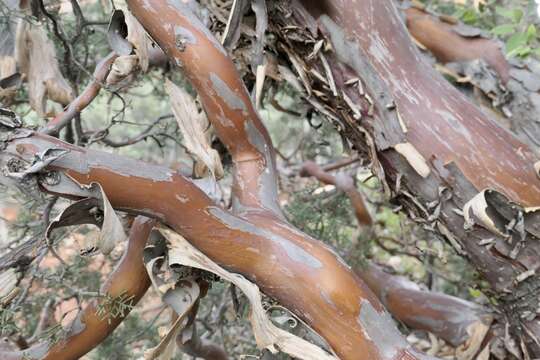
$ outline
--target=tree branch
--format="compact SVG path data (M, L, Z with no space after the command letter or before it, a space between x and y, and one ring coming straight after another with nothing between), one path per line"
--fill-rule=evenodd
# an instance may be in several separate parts
M103 300L97 299L84 308L72 325L65 338L54 344L47 342L41 342L26 350L15 352L0 351L0 357L4 360L22 360L27 359L54 360L58 359L69 360L74 360L78 359L98 345L114 330L129 313L127 309L124 314L114 317L106 313L104 317L97 313L97 306ZM139 215L134 221L132 225L127 247L118 265L110 275L100 291L100 293L108 296L113 299L126 294L133 306L143 297L151 283L143 262L142 254L155 221Z
M213 35L197 18L186 5L178 1L173 7L164 1L153 2L150 10L144 1L128 1L128 5L133 14L174 63L182 66L182 70L197 91L210 121L220 138L231 154L235 166L233 192L236 199L234 211L239 212L251 208L265 209L277 215L282 215L278 202L274 150L268 133L255 110L248 93L235 66L225 50ZM163 17L160 21L154 16L157 12Z
M62 112L58 114L41 129L41 132L48 134L56 134L68 124L90 104L95 98L98 95L105 80L110 71L111 67L118 55L113 52L100 61L97 65L90 83L80 95L65 108Z
M371 359L422 359L422 355L417 354L401 336L388 314L370 291L335 252L322 243L309 237L278 218L255 212L236 216L217 206L191 181L165 167L153 165L89 149L82 149L45 135L20 129L12 134L1 155L11 172L19 161L32 162L39 153L69 151L38 172L39 185L48 191L64 197L78 197L90 195L80 186L99 182L114 208L158 218L178 232L209 257L230 271L240 273L258 284L263 292L277 300L301 318L323 337L342 359L358 359L367 356ZM390 343L383 339L392 338Z
M315 163L316 162L308 161L304 163L300 172L300 176L311 176L326 184L330 184L335 186L342 191L348 196L355 211L356 217L360 225L372 225L373 221L362 195L355 186L353 178L344 174L339 174L335 176L324 170Z

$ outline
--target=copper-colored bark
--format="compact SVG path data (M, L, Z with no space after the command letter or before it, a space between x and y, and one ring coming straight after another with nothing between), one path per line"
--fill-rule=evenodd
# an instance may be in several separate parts
M326 245L302 233L277 217L272 218L265 213L252 212L236 216L217 206L191 181L165 167L147 164L96 151L79 148L45 135L33 133L26 137L15 136L8 144L4 154L29 159L51 147L71 150L48 168L67 174L82 184L100 182L113 207L158 218L172 227L212 259L231 271L241 273L257 283L264 292L276 299L306 322L325 338L341 359L394 359L419 358L401 336L377 299L341 259ZM41 183L48 191L66 196L78 193L66 178L56 184ZM384 341L385 337L393 340L389 343Z
M39 343L27 350L15 352L0 352L0 359L7 360L37 359L44 360L74 360L78 359L98 345L117 327L129 312L121 316L112 318L102 317L96 313L96 305L102 300L96 299L86 306L78 316L65 338L52 346L47 343ZM150 281L143 262L142 253L155 222L155 221L139 215L134 221L130 233L126 250L117 267L108 277L100 292L114 298L124 294L128 297L133 296L132 305L136 304L146 292L150 285Z
M160 204L150 197L155 190L141 188L147 201L129 207L160 209L160 216L208 256L228 269L242 273L252 279L269 295L277 299L308 323L327 340L336 353L343 359L351 359L368 357L374 359L407 356L412 353L391 322L386 321L384 312L376 299L354 274L342 263L337 255L317 241L301 233L282 219L277 196L274 153L269 135L260 121L238 72L224 49L183 3L177 2L136 0L127 2L133 14L173 62L181 66L186 76L197 90L206 113L221 140L227 147L233 158L235 182L233 188L236 217L216 207L175 174L172 178L177 183L172 190L159 192L169 194ZM375 339L372 328L385 328L388 335L393 334L394 340L391 346L384 345ZM179 202L174 208L170 205L171 194L180 191L189 206ZM173 212L181 212L184 219L190 219L188 227L176 216L171 217ZM100 176L98 169L90 169L90 174ZM366 317L372 318L373 324L367 324ZM74 174L81 181L88 180Z
M405 10L407 27L413 37L423 45L427 47L432 54L441 62L445 63L459 61L482 59L492 67L499 75L503 83L506 83L509 77L510 66L505 57L501 48L501 44L494 40L480 37L464 37L454 30L458 26L439 21L439 20L433 16L417 8L411 7Z
M170 3L159 1L153 2L149 6L143 1L128 1L129 8L133 14L174 63L182 67L183 72L198 92L204 108L212 125L232 156L235 166L233 191L238 205L247 208L263 208L279 214L279 210L275 172L275 155L268 133L253 106L249 95L234 64L229 58L226 51L212 34L196 17L186 5L180 2ZM158 20L154 14L161 14Z
M387 308L391 314L411 328L428 331L443 339L455 347L463 344L471 338L470 326L480 322L488 324L491 320L491 316L480 306L449 295L422 290L418 285L404 277L389 274L370 262L354 270L361 277ZM335 185L349 197L354 208L358 224L371 225L371 219L361 195L352 181L341 180L336 182L336 177L325 171L314 162L308 161L302 167L300 174L304 176L312 176L325 183Z

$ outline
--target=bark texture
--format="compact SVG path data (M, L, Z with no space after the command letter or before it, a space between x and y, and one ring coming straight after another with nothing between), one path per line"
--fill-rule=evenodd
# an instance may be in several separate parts
M129 313L128 311L122 315L111 317L106 314L102 316L97 313L97 304L104 301L98 299L87 305L70 327L65 338L54 344L46 342L41 342L26 350L13 352L5 351L0 351L0 357L4 360L23 360L27 359L54 360L74 360L78 359L98 345L116 328ZM132 296L132 305L136 305L145 293L150 285L150 281L143 262L142 254L155 221L139 215L134 221L128 241L128 245L124 254L118 265L107 279L100 292L113 298L123 295Z
M441 77L420 55L411 40L397 10L391 1L341 1L294 2L277 8L273 15L274 30L290 50L282 52L299 76L304 76L306 99L313 104L313 96L321 103L318 109L339 123L344 133L361 153L370 155L373 170L385 183L388 195L405 206L410 216L426 228L446 238L459 254L467 257L490 284L504 318L514 333L517 346L502 346L512 353L535 352L538 339L529 322L536 323L535 310L538 306L539 281L535 273L539 265L538 233L535 208L540 204L540 181L538 177L538 159L531 149L499 126ZM313 51L312 44L323 37L332 47L324 54L331 68L327 81L311 75L311 68L324 74L324 64L308 55ZM292 24L302 29L291 36ZM338 96L332 95L332 80L338 91Z
M441 70L452 77L456 77L458 84L470 83L477 91L476 99L478 104L491 110L492 116L496 117L499 123L512 131L522 141L538 152L540 145L540 124L538 120L540 113L540 64L532 58L522 60L514 58L506 60L503 44L499 41L491 38L481 30L457 22L451 23L440 20L445 18L416 7L410 7L404 10L407 28L413 37L430 51L440 63L446 64L446 68Z
M402 276L391 275L380 267L371 262L355 268L356 272L366 283L393 316L411 328L430 332L444 340L461 351L477 352L479 344L473 344L475 338L484 336L490 327L493 317L485 308L476 304L444 294L423 290L415 283ZM300 176L312 176L324 183L333 185L348 196L354 209L359 224L370 226L372 222L362 195L357 189L351 176L341 173L333 175L309 160L301 167ZM471 345L477 347L471 350Z
M234 164L234 205L232 213L217 206L193 182L166 168L136 162L103 153L77 148L47 136L25 131L13 133L6 144L7 166L16 172L24 171L18 167L26 161L32 162L36 154L46 154L54 147L62 156L47 163L39 170L57 170L38 181L47 191L65 196L84 195L79 184L100 183L114 207L158 218L172 227L212 259L229 270L241 273L257 283L264 292L281 302L325 338L335 352L343 359L400 359L419 358L399 333L389 315L371 292L341 259L330 248L298 231L285 221L278 206L274 156L271 141L254 108L236 69L225 51L213 36L182 3L129 1L128 5L135 16L175 64L181 65L187 77L198 91L209 119L232 156Z

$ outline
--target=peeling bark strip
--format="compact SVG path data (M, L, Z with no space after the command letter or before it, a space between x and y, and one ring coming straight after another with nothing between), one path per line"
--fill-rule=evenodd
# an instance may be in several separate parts
M116 317L106 314L105 317L97 313L97 306L99 299L87 305L74 321L67 333L66 338L51 346L49 343L39 343L27 350L14 352L0 351L0 359L5 360L77 360L102 342L122 321L128 315L129 311ZM131 228L127 246L123 256L115 270L110 274L100 293L114 298L125 294L130 300L131 305L136 305L145 293L150 285L150 281L144 265L142 255L150 233L156 222L141 215L135 219Z
M274 15L275 28L298 26L307 32L316 24L333 47L325 55L331 65L337 87L359 106L365 103L357 88L346 84L353 79L360 79L375 104L373 116L364 116L356 126L372 136L377 150L377 158L383 166L385 176L380 177L394 189L394 195L424 227L447 238L450 243L468 256L480 273L487 279L498 296L500 309L519 338L514 340L530 346L529 353L539 353L538 336L524 330L528 320L538 323L535 309L539 308L540 278L535 273L539 266L540 246L532 219L537 219L538 213L533 211L540 205L540 181L534 168L538 159L530 149L492 121L437 73L422 58L413 45L396 9L390 0L350 0L330 1L291 3L291 10L295 16ZM463 209L464 205L485 189L490 189L490 194L500 194L495 206L489 206L487 215L495 222L503 225L504 237L482 226L483 220L470 227L464 226ZM318 99L327 105L326 109L336 109L336 100L328 89ZM405 156L395 145L407 143L416 150ZM336 112L348 125L355 114L351 111L345 114ZM367 147L353 133L350 138L360 150ZM306 58L299 45L295 60ZM304 63L308 70L314 64ZM525 214L531 217L526 225ZM431 204L438 204L435 212ZM403 123L408 131L402 130Z
M335 176L324 170L315 163L311 161L307 161L303 165L300 171L300 176L312 176L324 183L334 185L348 196L355 211L355 217L360 225L372 225L373 221L372 217L362 195L355 186L353 178L344 174L339 174Z
M341 359L423 359L402 341L391 344L390 348L383 348L370 337L372 326L366 327L360 316L365 305L370 304L370 319L375 319L375 324L393 333L397 332L395 325L385 320L388 315L373 294L338 256L324 244L307 236L280 219L255 211L235 216L216 206L194 183L165 167L148 164L96 151L79 148L48 136L25 130L11 131L10 140L4 143L5 149L1 154L5 166L15 163L31 162L37 154L51 148L70 151L37 175L40 186L53 193L64 196L81 196L80 184L99 183L115 208L159 218L178 232L209 257L228 270L243 274L258 285L266 294L276 299L298 316L323 337ZM395 358L388 358L384 354L394 354Z

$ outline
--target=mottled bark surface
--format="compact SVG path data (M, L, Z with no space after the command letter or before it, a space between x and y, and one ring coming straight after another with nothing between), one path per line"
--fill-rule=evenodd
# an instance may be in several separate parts
M270 30L277 36L274 50L282 64L277 77L294 84L306 102L335 122L382 182L388 198L403 205L410 216L428 230L445 237L458 253L468 258L489 283L500 314L499 322L507 324L512 336L487 338L493 346L503 341L505 350L519 357L521 352L537 353L539 323L536 314L540 284L537 277L540 230L535 209L540 203L539 161L531 150L486 116L428 65L413 45L398 12L390 0L318 1L269 2ZM115 209L156 218L175 230L214 261L228 270L243 274L318 332L341 359L421 359L426 357L413 351L398 331L380 301L331 248L293 228L284 218L279 207L274 151L271 140L228 53L182 1L129 0L130 9L155 42L182 71L198 93L209 120L232 156L234 169L233 206L229 211L215 204L197 182L167 168L73 146L46 135L1 123L0 144L3 171L12 181L27 186L35 180L44 191L66 197L91 197L84 185L99 182ZM403 311L398 295L378 293L388 307ZM471 309L463 322L471 325L480 316ZM450 342L462 339L463 329L447 334ZM369 214L359 207L356 212L370 222ZM455 311L443 312L432 316L450 317Z
M540 112L540 64L532 58L522 60L514 58L510 59L505 59L503 43L491 38L481 30L459 23L450 24L441 20L435 15L414 7L410 7L404 10L407 28L413 37L433 54L438 61L446 65L447 75L458 76L457 82L472 84L483 96L475 96L479 105L487 107L500 124L508 128L533 149L538 149L540 145L540 124L538 120Z
M537 260L539 252L534 207L540 205L540 183L535 168L538 159L530 149L490 119L439 75L424 61L411 41L397 10L390 1L367 1L303 2L277 8L274 18L275 30L296 54L291 67L308 78L302 83L325 92L317 97L327 111L338 120L345 134L363 153L370 155L374 172L387 182L389 195L409 209L409 214L426 228L444 237L455 247L457 252L468 258L491 285L504 319L511 324L518 343L522 340L535 347L528 323L521 319L534 319L537 305L538 279L534 274L539 264ZM337 97L331 95L331 88L309 74L309 68L322 69L324 64L308 58L313 43L322 35L332 45L332 49L324 53L331 65L333 79L340 93ZM291 36L290 23L300 26L302 30ZM511 224L524 224L520 231ZM293 14L284 20L283 11ZM300 66L293 65L299 59L304 59Z
M79 148L50 137L23 130L13 133L2 155L8 167L22 164L16 158L30 163L35 155L52 148L68 150L66 154L52 163L46 172L40 171L39 184L50 193L66 196L88 196L87 192L79 186L99 182L114 208L157 218L169 225L215 261L231 271L241 273L255 282L265 293L281 302L325 338L341 359L403 359L424 358L414 352L401 336L391 318L373 294L332 249L320 242L307 236L280 219L258 211L234 215L214 204L194 182L165 167L147 164L105 153Z

